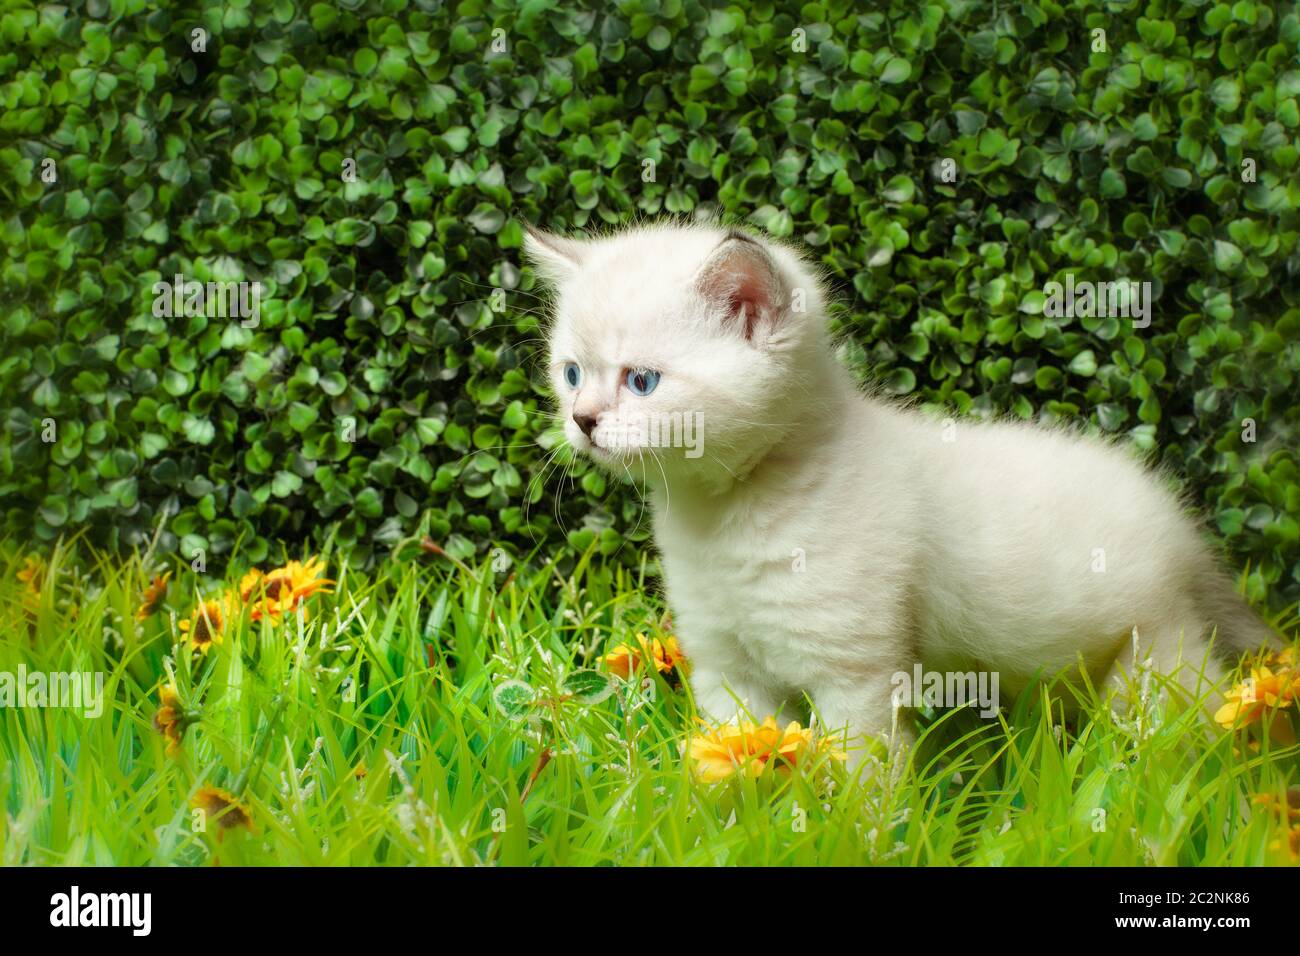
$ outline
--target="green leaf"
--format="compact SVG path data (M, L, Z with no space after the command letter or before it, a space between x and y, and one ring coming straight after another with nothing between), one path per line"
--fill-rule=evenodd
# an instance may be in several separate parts
M510 719L520 719L529 715L536 696L536 691L527 683L517 680L508 680L499 684L493 689L492 696L494 705L499 712Z
M1097 371L1097 365L1094 353L1091 349L1085 349L1074 356L1071 360L1068 367L1071 372L1077 375L1089 377L1095 375Z
M1214 260L1216 269L1221 272L1234 272L1243 260L1243 254L1237 246L1230 242L1222 240L1214 240Z
M607 675L592 669L581 669L572 672L564 679L562 686L563 692L576 702L586 706L592 706L606 699L613 693L615 688L612 679Z
M887 201L898 203L910 202L915 192L915 187L911 178L902 173L891 178L886 184L882 194Z
M890 57L881 72L880 78L883 83L896 84L901 83L908 79L911 74L911 65L904 59L897 57Z
M896 368L887 375L883 382L885 388L895 394L908 394L916 389L916 377L914 372L907 368Z

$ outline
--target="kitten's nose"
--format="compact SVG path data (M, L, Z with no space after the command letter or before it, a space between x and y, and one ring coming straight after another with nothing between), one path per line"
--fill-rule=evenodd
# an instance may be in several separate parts
M573 419L585 435L590 438L597 425L597 416L585 414L581 414L574 412Z

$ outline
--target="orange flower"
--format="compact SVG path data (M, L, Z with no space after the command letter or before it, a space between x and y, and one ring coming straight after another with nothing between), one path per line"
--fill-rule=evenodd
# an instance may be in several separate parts
M181 622L180 629L187 637L192 649L206 655L212 646L222 642L230 602L228 595L221 598L205 600L190 618Z
M203 811L206 817L218 826L217 836L220 841L226 832L236 827L243 827L250 833L255 832L251 812L237 797L222 789L211 786L202 786L189 801L192 807Z
M1287 789L1285 805L1276 794L1270 792L1257 794L1252 797L1252 803L1257 806L1263 807L1275 814L1280 819L1290 823L1300 823L1300 787L1294 786Z
M240 598L252 607L251 620L259 620L264 616L276 622L285 614L293 612L299 605L318 591L328 593L328 586L335 581L320 577L325 565L315 556L306 562L291 561L282 567L264 574L257 569L250 570L241 580L239 588Z
M153 723L156 730L163 735L167 742L166 751L169 756L175 756L180 750L185 729L190 723L194 722L194 717L185 710L174 685L164 685L160 692L160 706L153 718Z
M1213 718L1226 729L1241 728L1260 722L1267 711L1282 711L1300 700L1300 672L1294 666L1294 648L1272 653L1263 663L1251 668L1250 677L1235 686L1225 694L1225 702ZM1273 738L1284 743L1291 735L1289 722L1283 719L1275 719L1271 725Z
M802 728L797 721L792 721L783 729L778 727L774 717L768 716L761 725L743 720L738 723L723 725L694 736L689 745L689 755L697 774L706 782L716 782L738 774L758 778L770 765L786 770L810 759L818 753L828 752L837 759L843 759L843 753L831 749L831 741L827 738L815 741L811 728Z
M637 646L627 643L621 644L603 658L605 664L611 673L623 679L629 679L632 673L643 668L647 660L652 661L657 672L665 675L671 683L675 683L677 672L689 673L689 663L672 635L662 641L656 637L650 642L642 632L635 635Z
M172 572L168 571L160 576L154 576L152 583L145 588L141 603L136 612L135 616L138 621L142 621L153 615L165 596L168 582Z

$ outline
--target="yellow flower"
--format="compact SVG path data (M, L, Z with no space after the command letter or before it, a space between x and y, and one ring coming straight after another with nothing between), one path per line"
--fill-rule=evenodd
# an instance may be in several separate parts
M238 590L241 601L248 603L252 598L256 590L259 583L263 578L262 572L258 568L253 568L246 573L241 579Z
M1262 793L1252 796L1252 803L1264 808L1274 816L1281 825L1280 832L1268 845L1268 850L1285 862L1294 863L1300 860L1300 787L1292 786L1287 790L1285 802L1273 793Z
M24 584L21 599L21 609L30 636L35 637L42 589L46 572L46 566L44 560L38 556L30 555L24 559L24 566L16 572L16 578Z
M774 717L769 716L760 725L744 720L710 729L693 737L689 745L689 755L696 773L706 782L716 782L734 775L759 776L769 767L774 766L787 770L809 760L818 753L829 752L837 759L843 759L843 753L832 750L830 739L814 740L811 728L802 728L797 721L792 721L783 729L779 728Z
M43 582L45 570L45 563L39 556L29 555L24 560L24 567L17 572L17 578L24 583L29 591L39 593Z
M1285 668L1294 669L1297 663L1297 645L1290 645L1282 649L1271 652L1266 659L1265 663L1272 668Z
M236 827L243 827L250 833L255 832L251 812L238 798L223 789L205 785L199 789L191 799L190 804L193 808L202 810L208 819L218 825L217 837L221 840L225 832Z
M1300 861L1300 824L1294 824L1287 831L1269 843L1268 848L1275 853L1292 863Z
M154 728L165 737L167 743L166 750L168 756L175 756L180 750L185 729L192 721L182 705L174 685L164 685L160 692L160 705L153 719Z
M266 573L253 569L243 576L239 585L240 598L252 608L251 619L256 621L265 616L277 622L284 614L292 612L309 597L319 591L328 593L328 586L335 581L320 577L325 565L315 556L306 562L290 561L284 566Z
M1283 710L1300 700L1300 672L1293 667L1294 651L1290 648L1270 655L1264 663L1252 667L1250 677L1235 686L1225 694L1225 702L1215 714L1214 719L1226 729L1241 728L1260 722L1266 712ZM1291 736L1289 722L1277 718L1271 725L1274 738L1282 741Z
M199 608L194 611L190 618L181 622L180 629L187 637L192 649L206 655L212 646L222 642L229 603L228 595L218 599L210 599L203 601Z
M635 635L636 645L622 643L602 659L611 673L623 679L628 679L634 671L642 670L647 660L652 661L657 672L664 675L669 682L675 684L678 670L689 674L689 663L680 648L675 637L670 636L662 641L656 637L650 642L642 632Z
M158 608L166 594L167 584L172 572L168 571L160 576L154 576L152 583L145 588L141 603L136 612L135 616L137 620L142 621L153 615Z

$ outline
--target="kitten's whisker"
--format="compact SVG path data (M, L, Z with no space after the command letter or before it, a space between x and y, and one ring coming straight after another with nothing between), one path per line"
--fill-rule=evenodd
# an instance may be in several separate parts
M726 471L733 480L739 480L737 475L731 470L721 458L715 455L716 456L712 456L712 460Z
M467 286L494 290L501 287L505 293L509 295L520 295L529 296L540 301L545 301L545 297L529 291L520 288L510 289L504 289L504 287L493 286L487 283L482 283L476 282L464 276L459 276L460 283Z
M483 333L500 329L509 329L516 323L504 322L502 323L496 323L480 328L473 329L465 338L472 339ZM534 342L540 342L545 343L547 340L546 336L541 335L519 340L512 340L511 345L517 345ZM514 310L528 314L532 314L529 310Z
M562 536L567 537L567 532L560 509L560 496L553 496L553 505L552 512ZM560 483L562 486L565 478L569 478L569 491L572 492L574 483L572 469L573 457L568 460L561 462L562 472Z
M447 464L458 465L474 455L481 453L488 453L496 451L505 451L521 449L530 449L538 446L536 442L529 442L531 443L491 446L484 448L478 448L466 453L457 459L445 463Z
M629 467L628 472L629 482L636 492L640 502L637 521L632 532L634 536L638 533L646 511L646 500L644 495L636 485L636 481ZM638 468L643 471L644 470L643 455L638 449Z
M534 315L544 319L549 317L545 311L518 306L512 306L506 311L529 315ZM463 300L447 302L442 308L453 309L461 305L479 303L483 303L481 297ZM510 323L494 323L493 325L474 330L474 334L494 327L499 328Z
M787 427L792 423L788 422L763 422L753 421L732 417L719 418L716 416L711 416L715 422L720 421L730 423L737 423L762 427Z
M530 523L530 519L534 484L544 487L546 478L564 446L562 442L549 452L543 462L542 471L530 480L526 493L524 516L525 524ZM535 544L540 544L534 533L533 538Z
M665 517L670 513L671 507L671 495L666 472L661 461L653 448L646 448L650 453L651 458L658 466L662 476L665 498L665 502L664 513Z
M637 490L640 500L640 507L636 523L629 535L624 535L624 545L638 532L645 512L645 505L644 496L640 495L638 488ZM629 483L636 489L636 483L630 469L626 463L620 462L627 477ZM640 449L638 449L638 460L641 456Z

